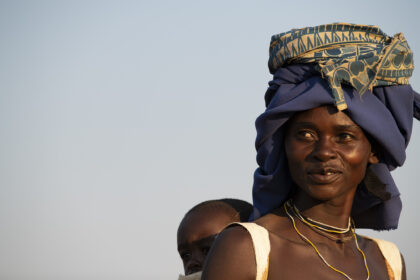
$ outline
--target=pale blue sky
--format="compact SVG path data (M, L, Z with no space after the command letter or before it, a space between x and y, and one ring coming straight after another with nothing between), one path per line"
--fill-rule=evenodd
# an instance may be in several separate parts
M176 251L176 229L184 213L194 204L211 198L236 197L251 201L252 174L256 167L254 144L255 134L254 120L264 109L264 92L270 79L267 64L270 36L293 28L339 21L378 25L389 35L403 31L416 56L420 52L420 39L417 20L420 15L420 3L416 1L225 1L2 1L0 6L0 279L11 280L175 279L183 268ZM419 122L414 122L415 127L405 166L394 173L404 204L399 230L373 235L394 241L405 255L410 280L420 278L417 255L420 232L418 213L420 148L418 144L420 137ZM420 92L419 73L415 70L412 86Z

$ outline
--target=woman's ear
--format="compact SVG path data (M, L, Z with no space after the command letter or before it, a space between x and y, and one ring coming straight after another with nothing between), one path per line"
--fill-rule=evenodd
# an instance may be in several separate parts
M371 164L377 164L379 161L379 159L377 155L374 151L371 151L369 157L368 162Z
M370 164L377 164L379 161L381 157L381 149L378 147L380 147L377 143L370 135L366 134L367 137L371 146L371 150L369 155L368 162Z

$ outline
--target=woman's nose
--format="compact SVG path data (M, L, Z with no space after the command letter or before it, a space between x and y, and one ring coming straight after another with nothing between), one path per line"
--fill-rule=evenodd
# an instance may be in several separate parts
M313 153L312 151L312 156L318 160L321 161L327 161L336 158L337 154L335 149L335 145L332 140L327 137L322 137L324 138L321 138L315 143Z

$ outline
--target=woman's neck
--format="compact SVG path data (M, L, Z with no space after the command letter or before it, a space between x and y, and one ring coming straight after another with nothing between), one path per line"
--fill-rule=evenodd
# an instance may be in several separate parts
M324 201L317 200L313 198L308 196L302 192L297 192L293 198L293 202L294 204L304 216L334 227L346 228L348 225L352 207L353 201L353 196L344 198L337 198L332 200Z

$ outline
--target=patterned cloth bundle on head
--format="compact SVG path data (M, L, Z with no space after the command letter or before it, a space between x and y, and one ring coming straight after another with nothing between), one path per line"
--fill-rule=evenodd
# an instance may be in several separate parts
M341 84L349 84L361 94L377 86L407 84L413 70L413 55L402 33L396 34L393 38L389 37L376 26L359 25L344 23L337 23L299 29L294 29L288 32L273 36L270 45L270 54L269 65L270 71L273 75L278 68L288 64L315 63L321 74L328 81L335 99L335 104L339 110L347 109L342 89Z
M357 227L380 230L397 228L402 206L398 190L389 172L405 162L405 150L411 136L413 117L420 119L420 96L407 84L413 70L413 55L402 34L398 34L393 38L386 36L377 26L369 26L338 23L299 29L273 36L270 48L269 67L274 76L265 95L267 110L256 119L257 136L256 143L258 168L254 175L253 197L254 205L253 220L282 205L293 194L293 186L287 164L284 148L284 124L295 113L326 105L334 105L340 110L345 110L349 117L363 129L379 153L380 160L378 164L370 165L363 181L358 187L354 201L352 215Z

